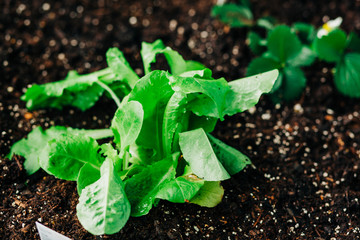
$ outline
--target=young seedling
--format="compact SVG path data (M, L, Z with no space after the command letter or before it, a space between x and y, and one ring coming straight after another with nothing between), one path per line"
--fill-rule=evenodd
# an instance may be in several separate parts
M265 71L273 69L279 69L279 76L271 92L272 99L276 102L283 100L289 101L299 97L306 85L306 78L300 67L304 66L308 66L312 64L316 57L312 50L307 46L302 44L300 40L294 32L287 26L283 25L279 25L270 32L266 40L267 51L263 53L261 57L256 58L248 65L247 75L250 76Z
M224 79L213 79L210 69L193 70L201 66L197 63L184 61L178 53L156 42L152 44L144 44L142 53L146 75L135 82L132 89L119 105L111 124L112 135L108 130L98 132L61 128L51 128L45 131L38 129L29 134L28 140L21 140L12 147L11 154L20 153L28 159L29 155L42 169L58 178L77 182L77 189L80 196L77 208L77 215L84 228L96 235L117 233L125 225L130 216L141 216L147 214L156 203L161 199L177 203L189 202L208 207L213 207L221 201L224 191L219 182L239 172L247 165L251 163L249 158L236 149L227 145L210 134L213 130L217 121L246 110L255 105L262 94L271 91L279 72L275 70L254 76L229 82ZM157 70L153 71L149 68L158 53L164 54L173 73ZM113 141L99 145L96 139L114 135ZM39 142L44 146L40 149L32 144L32 140ZM192 70L187 72L188 66Z
M360 64L360 39L354 32L347 36L345 32L339 29L342 21L341 17L328 21L318 30L310 24L299 22L293 24L291 28L284 25L275 26L275 20L270 17L265 18L261 18L255 21L248 1L241 1L237 4L233 3L225 3L218 1L218 4L213 7L211 14L218 17L223 22L234 28L245 27L249 29L247 43L254 54L260 57L253 60L249 66L247 75L251 75L275 68L280 70L279 77L271 92L271 96L274 102L287 101L295 99L300 95L306 84L306 79L300 67L309 66L313 63L317 56L322 60L336 64L334 71L334 79L336 88L343 94L350 97L360 98L360 72L359 68ZM263 37L263 31L265 29L267 37Z
M254 21L248 1L237 4L231 3L213 6L212 15L217 16L225 23L233 27L246 27L250 29L248 36L247 42L250 48L256 55L262 56L255 59L249 65L247 74L248 76L273 69L279 69L280 73L278 78L271 93L272 98L274 102L279 102L283 100L292 100L299 97L306 84L306 79L300 67L311 65L316 58L315 53L311 50L310 45L314 37L315 31L312 26L304 23L295 23L292 28L282 25L275 26L275 20L269 17L265 18L261 18L256 21ZM262 37L265 31L266 38Z
M320 59L330 63L335 63L334 74L334 83L339 92L349 97L360 98L360 40L358 35L352 31L348 37L344 31L338 28L341 23L341 17L328 22L319 30L313 45L315 51Z

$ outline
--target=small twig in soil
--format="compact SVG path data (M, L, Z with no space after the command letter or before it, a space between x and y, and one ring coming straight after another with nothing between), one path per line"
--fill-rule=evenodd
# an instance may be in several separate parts
M15 154L14 159L16 162L18 166L20 171L24 170L23 169L23 167L19 160L20 158L20 157L16 155Z
M302 143L301 143L298 148L297 148L290 154L292 155L296 154L303 148L304 144Z
M262 214L260 214L256 221L253 225L254 228L259 222L261 218Z
M290 208L288 208L286 209L290 216L294 219L295 223L297 223L296 217L295 216L293 212Z
M321 235L317 229L316 227L315 230L315 231L320 238L321 238Z

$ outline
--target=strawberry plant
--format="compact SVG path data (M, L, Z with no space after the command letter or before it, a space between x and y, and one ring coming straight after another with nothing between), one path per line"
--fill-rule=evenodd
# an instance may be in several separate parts
M283 25L274 26L275 21L270 18L262 18L256 21L253 18L248 1L242 1L237 4L232 3L220 4L214 6L212 10L212 14L231 27L246 27L250 29L248 36L248 43L250 48L256 55L261 56L252 61L248 67L247 75L252 75L264 71L274 69L279 69L280 74L270 94L275 103L284 100L289 101L299 97L306 85L306 78L300 67L310 66L317 57L321 60L331 63L335 63L334 74L334 79L335 85L339 92L347 96L358 98L360 97L360 73L358 69L360 64L359 45L360 40L356 33L352 33L348 36L339 27L342 21L341 17L326 22L321 28L317 30L310 24L299 22L295 23L290 27ZM259 27L266 30L267 37L263 37L257 31Z
M334 28L330 26L326 26L326 31L320 31L317 37L314 41L313 47L315 51L320 59L330 63L335 63L335 67L333 71L334 75L334 83L339 92L347 96L359 98L360 96L360 39L358 35L353 32L348 36L343 30ZM324 28L320 30L325 30Z
M265 71L273 69L279 69L279 76L271 92L272 99L276 102L283 100L291 100L298 97L302 92L306 85L306 78L300 67L304 66L308 66L312 64L316 56L308 46L302 44L299 38L291 29L291 28L285 25L279 25L272 30L268 35L266 42L267 51L263 53L261 57L256 58L248 65L247 75L250 76Z
M69 96L79 99L78 94L85 96L96 86L103 88L96 93L108 92L118 105L110 129L94 130L75 129L55 126L45 130L36 127L26 138L14 144L9 155L19 154L26 158L25 167L29 174L40 168L58 178L77 182L77 189L80 196L77 208L77 216L84 228L95 235L116 233L125 225L130 216L141 216L147 214L151 209L161 199L176 203L188 202L212 208L222 200L223 192L220 181L228 179L251 163L248 157L239 151L211 135L217 121L246 110L255 105L262 94L270 91L278 75L278 70L228 82L224 78L214 79L211 70L207 69L197 62L186 61L175 51L164 46L160 40L150 44L144 42L141 54L144 62L145 76L138 78L120 55L108 59L110 75L102 75L101 71L87 75L70 77L60 82L38 85L23 97L31 108L42 107L60 107L71 104L85 111L90 105L75 105L68 101ZM151 69L151 63L155 61L156 54L164 54L172 72ZM50 105L44 99L40 105L32 105L35 101L30 93L43 88L51 91L39 90L37 98L49 99ZM114 137L108 143L98 144L97 139ZM122 102L117 94L120 85Z

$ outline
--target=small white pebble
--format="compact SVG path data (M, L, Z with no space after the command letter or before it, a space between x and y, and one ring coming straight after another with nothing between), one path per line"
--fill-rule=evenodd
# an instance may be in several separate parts
M45 3L42 5L42 9L45 11L49 11L51 6L50 5L49 3Z
M303 113L303 109L301 105L298 103L294 105L294 108L293 108L296 113L298 113L302 114Z
M203 31L200 33L200 37L203 38L207 38L208 36L208 32L207 31Z
M137 18L134 16L133 16L129 18L129 22L131 25L135 25L137 22Z
M14 88L11 86L10 85L7 89L8 92L11 93L13 92Z
M169 24L169 28L172 32L173 31L176 29L177 25L178 24L176 20L172 19L173 20L170 20Z
M255 105L254 107L252 107L249 109L248 110L250 114L254 114L256 110L256 109Z
M269 113L265 113L261 115L261 118L264 120L269 120L271 118L271 114Z
M58 53L58 59L60 60L64 60L65 58L65 54L64 53L60 53L59 55Z

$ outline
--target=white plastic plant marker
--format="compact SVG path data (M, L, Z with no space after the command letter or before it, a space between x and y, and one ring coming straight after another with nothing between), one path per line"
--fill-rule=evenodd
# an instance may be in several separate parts
M45 226L38 222L36 222L36 226L41 240L71 240L71 239L49 228Z

